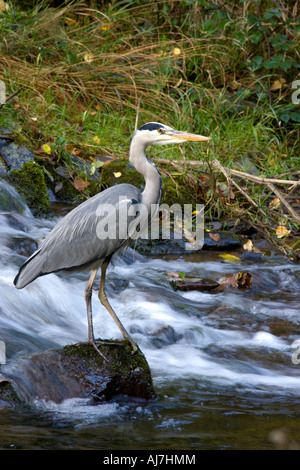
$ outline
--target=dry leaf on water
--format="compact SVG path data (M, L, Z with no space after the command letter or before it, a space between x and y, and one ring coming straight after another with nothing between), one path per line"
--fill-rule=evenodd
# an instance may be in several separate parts
M220 234L217 234L209 233L209 237L216 242L219 242L220 240Z
M224 288L229 287L248 289L252 287L251 278L251 274L247 271L241 271L243 272L233 273L235 274L230 274L219 279L216 281L221 285L215 289L217 290L215 291L222 291Z
M236 256L228 254L220 254L219 256L223 258L225 262L229 262L234 264L239 263L241 262L240 258Z

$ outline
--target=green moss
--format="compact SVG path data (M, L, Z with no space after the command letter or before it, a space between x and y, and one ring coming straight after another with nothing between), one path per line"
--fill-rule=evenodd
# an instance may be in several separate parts
M85 387L94 398L102 400L109 400L116 395L123 394L137 398L148 399L152 399L156 397L153 385L150 369L145 357L139 349L133 355L132 346L129 340L115 341L105 340L104 344L97 344L100 350L108 360L106 363L102 358L95 350L92 345L85 343L80 343L73 345L68 345L63 348L63 361L76 379L82 384L85 384Z
M197 202L197 188L191 184L187 177L183 175L177 175L173 177L164 177L163 182L162 203L168 204L170 207L173 204L179 204L182 206L185 204L191 204Z
M101 183L108 187L118 184L125 183L131 184L142 189L144 185L144 180L143 176L138 173L130 164L127 159L120 159L103 166L101 173Z
M12 170L7 179L9 183L13 185L25 200L28 205L35 215L42 215L50 213L51 209L49 197L47 193L47 188L45 183L44 172L38 163L34 162L29 162L24 164L20 170Z
M12 384L9 380L0 380L0 400L4 400L3 401L13 405L21 403L21 401Z

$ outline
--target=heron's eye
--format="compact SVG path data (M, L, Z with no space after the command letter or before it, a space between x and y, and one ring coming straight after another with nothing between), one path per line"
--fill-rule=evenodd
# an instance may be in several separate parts
M163 129L161 128L159 128L158 131L158 133L162 134L163 133Z

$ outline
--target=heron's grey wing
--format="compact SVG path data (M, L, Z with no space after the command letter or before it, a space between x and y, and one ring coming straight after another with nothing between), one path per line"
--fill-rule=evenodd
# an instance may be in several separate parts
M121 184L110 188L86 201L74 209L63 218L46 237L37 251L24 263L14 281L17 288L21 288L28 284L41 275L62 270L82 270L100 266L104 259L110 256L125 244L128 237L123 237L118 223L120 213L125 215L130 205L134 205L141 202L141 192L135 187L128 184ZM130 215L127 219L127 225L135 217Z

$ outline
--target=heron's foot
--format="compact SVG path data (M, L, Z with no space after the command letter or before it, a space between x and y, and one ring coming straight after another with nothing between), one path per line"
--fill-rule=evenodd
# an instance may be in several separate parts
M92 345L97 352L102 358L105 362L109 362L108 360L99 349L96 344L95 340L92 340L87 342Z
M136 354L139 349L137 343L130 337L128 338L132 347L132 354Z

